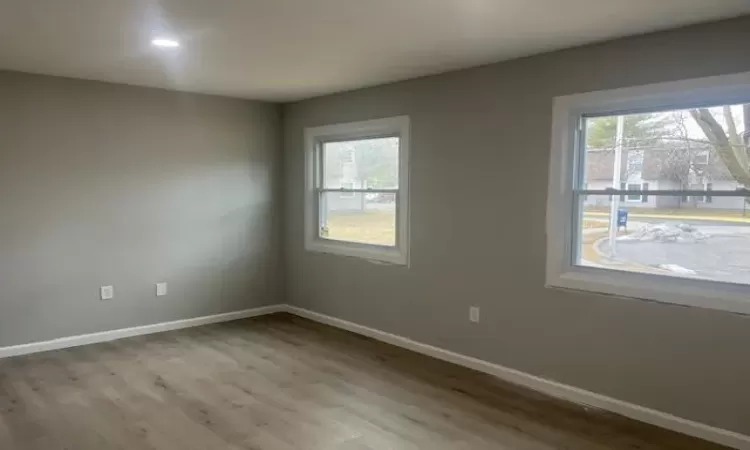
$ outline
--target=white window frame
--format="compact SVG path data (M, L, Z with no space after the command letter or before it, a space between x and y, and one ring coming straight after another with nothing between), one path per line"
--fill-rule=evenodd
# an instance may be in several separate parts
M305 247L308 251L363 258L368 260L409 266L409 170L410 124L408 115L387 118L306 128L304 132L305 138ZM399 186L395 189L338 189L324 188L321 157L323 144L327 142L344 141L395 136L399 138ZM325 192L380 193L396 194L396 243L394 247L328 239L320 236L320 197Z
M588 195L627 195L627 191L619 189L597 190L574 189L583 182L583 166L579 148L583 129L583 116L612 115L716 105L745 103L750 102L750 72L743 73L562 96L554 99L546 226L547 238L546 287L600 293L623 297L750 314L750 285L639 273L576 265L577 230L581 212L573 200L577 197ZM647 195L706 195L703 191L674 191L649 190ZM711 196L750 196L750 190L711 190Z

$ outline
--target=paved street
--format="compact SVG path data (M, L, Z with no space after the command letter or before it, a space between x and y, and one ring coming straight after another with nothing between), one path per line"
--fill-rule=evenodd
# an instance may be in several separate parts
M630 222L629 231L635 232L646 224L665 224L675 226L679 224L691 224L697 232L707 235L706 239L698 240L685 239L674 242L664 242L656 240L617 240L617 260L655 268L673 266L686 269L687 273L674 273L678 276L691 276L729 282L750 284L750 226L738 223L713 221L646 219L640 219ZM597 249L604 254L609 254L609 242L603 239Z

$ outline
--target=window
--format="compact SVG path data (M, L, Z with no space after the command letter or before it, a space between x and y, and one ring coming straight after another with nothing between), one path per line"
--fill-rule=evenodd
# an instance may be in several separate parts
M700 203L711 203L712 199L711 195L712 187L712 183L697 183L689 186L689 190L705 192L705 195L699 195L687 196L683 201L689 202Z
M641 202L642 200L642 196L639 192L635 194L628 194L626 200L630 202ZM641 190L641 185L639 184L627 184L627 190L630 191L636 191L640 192Z
M305 244L307 250L356 257L397 264L408 264L408 177L409 117L399 117L305 129L306 161L305 228Z
M709 161L709 152L707 151L701 151L697 153L696 154L694 158L694 164L706 165Z
M644 203L648 203L648 194L644 191L648 191L649 183L641 183L643 184L631 183L620 183L620 191L622 192L618 199L622 202L626 201L632 203L637 202ZM588 191L587 183L585 183L582 191ZM629 192L626 196L626 191L632 191L639 192L635 194ZM584 194L584 201L589 197Z
M648 203L648 195L649 183L645 182L641 184L635 183L621 183L621 190L626 191L630 191L639 192L634 194L630 193L626 196L624 194L620 196L620 201L634 202L639 203ZM588 187L584 187L584 191L588 191Z
M743 140L750 118L743 117L750 107L750 73L740 74L557 97L554 103L550 176L547 211L547 285L650 300L746 313L750 313L750 214L746 214L746 202L750 190L734 188L750 178L750 164L745 156L750 150L750 142Z
M341 192L340 197L340 198L345 199L347 199L356 198L357 194L353 191L355 188L356 183L355 182L347 181L343 181L341 186L343 190L349 190L349 192Z

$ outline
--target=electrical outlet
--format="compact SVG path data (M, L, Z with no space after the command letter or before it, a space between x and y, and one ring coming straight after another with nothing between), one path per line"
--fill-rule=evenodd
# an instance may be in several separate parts
M166 282L156 283L156 296L163 296L167 295L167 284Z
M478 323L480 319L480 308L476 306L471 306L469 310L469 319L471 322Z
M113 286L109 285L110 286L101 286L100 289L100 296L101 300L108 300L113 298L114 296L114 290Z

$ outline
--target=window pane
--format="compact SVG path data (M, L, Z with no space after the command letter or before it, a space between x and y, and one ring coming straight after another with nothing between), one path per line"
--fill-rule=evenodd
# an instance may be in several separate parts
M708 183L714 184L713 189L735 189L750 182L750 167L744 155L750 145L750 138L745 132L749 107L745 105L728 105L724 106L625 115L584 118L586 134L582 183L592 190L615 187L614 173L617 150L618 121L621 125L620 171L619 182L630 185L648 183L651 189L676 190L699 184L703 189Z
M388 193L352 193L350 197L344 197L338 192L326 192L321 195L320 215L321 221L320 237L328 239L394 247L396 244L396 195Z
M640 202L641 200L641 195L639 194L630 194L625 198L630 202ZM640 190L641 188L641 184L634 183L630 183L628 184L627 185L627 190Z
M750 206L743 197L713 197L711 202L707 203L704 198L689 198L685 202L681 196L661 196L649 195L646 203L618 202L619 229L613 242L609 236L611 197L602 195L588 195L585 200L581 197L583 213L579 223L577 240L579 265L608 268L622 271L641 272L678 277L695 278L737 283L750 284Z
M399 137L380 138L323 143L324 175L324 188L339 188L352 185L358 189L383 189L398 188L399 171Z

